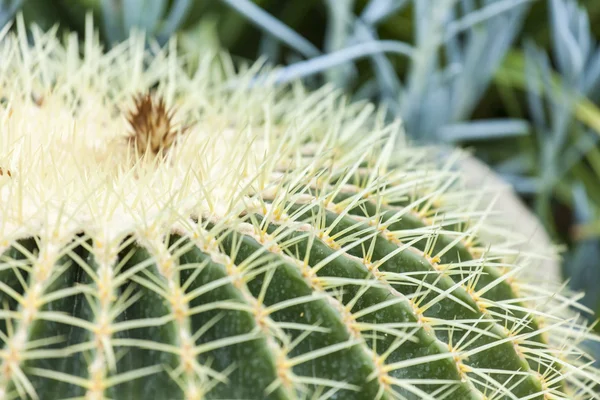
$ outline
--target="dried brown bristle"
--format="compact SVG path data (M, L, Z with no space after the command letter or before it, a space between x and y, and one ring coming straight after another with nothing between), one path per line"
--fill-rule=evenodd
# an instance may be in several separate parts
M129 139L130 144L142 155L148 152L153 155L164 154L174 142L178 134L183 134L188 129L176 129L173 123L174 109L167 110L163 97L155 98L150 93L138 95L134 100L134 109L128 113L126 117L133 131Z
M41 107L43 106L44 101L44 97L43 95L32 92L31 95L31 99L36 106Z
M11 171L7 169L5 170L4 171L2 167L0 167L0 176L4 176L6 174L8 177L12 177Z

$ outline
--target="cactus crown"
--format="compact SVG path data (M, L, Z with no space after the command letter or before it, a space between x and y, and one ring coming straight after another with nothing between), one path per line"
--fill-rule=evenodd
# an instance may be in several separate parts
M329 88L307 93L300 84L284 87L251 84L258 65L236 72L227 56L201 58L198 68L190 75L173 42L165 49L148 48L139 34L104 54L89 24L83 47L73 35L63 44L55 35L32 28L33 44L28 43L23 25L16 35L5 35L0 46L0 172L0 399L26 398L147 399L243 398L248 399L569 399L597 398L593 391L600 378L580 345L584 339L595 339L575 310L583 311L573 296L526 281L522 272L543 262L543 256L516 250L517 235L491 222L490 211L479 204L484 189L468 192L452 168L453 157L441 164L434 149L403 145L400 123L387 124L370 104L350 104Z

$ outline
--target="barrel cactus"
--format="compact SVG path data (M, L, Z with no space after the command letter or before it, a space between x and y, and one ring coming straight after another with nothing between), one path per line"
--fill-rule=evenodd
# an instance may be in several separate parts
M593 339L574 295L528 281L524 271L543 267L544 257L534 251L515 251L518 236L501 225L479 200L484 189L466 191L450 157L442 159L437 149L411 146L404 142L401 123L384 123L383 114L370 104L350 103L329 87L311 93L298 84L282 87L254 79L260 66L235 66L226 55L204 55L197 61L178 54L175 41L161 49L136 34L109 51L102 50L89 24L84 39L25 29L21 21L16 34L4 32L0 50L0 399L592 399L600 376L581 344Z

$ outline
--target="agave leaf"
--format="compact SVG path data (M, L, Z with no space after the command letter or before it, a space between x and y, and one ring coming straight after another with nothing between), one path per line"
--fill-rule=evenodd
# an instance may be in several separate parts
M600 48L598 48L589 61L584 80L583 86L586 90L587 94L596 98L599 96L596 94L594 97L594 93L597 93L597 88L600 83Z
M283 42L301 54L306 57L316 57L322 52L311 43L282 22L268 13L258 6L248 0L221 0L227 5L246 17L250 21L254 23L257 27Z
M325 35L324 46L325 51L329 53L340 50L347 46L351 32L353 15L352 11L354 0L325 0L328 11L328 22ZM347 89L350 80L358 74L353 64L348 64L326 71L327 80L334 83L338 87Z
M539 132L547 130L546 121L546 117L542 101L540 94L542 89L541 88L538 72L535 66L534 60L537 54L537 50L532 43L526 43L525 50L525 83L527 90L527 99L529 108L536 130Z
M165 0L123 0L124 22L124 28L126 32L129 32L132 28L137 27L142 29L149 33L154 32L166 8L167 4Z
M521 152L523 153L518 153L495 165L494 170L501 174L511 174L513 175L524 174L532 168L533 162L531 153L525 152Z
M523 4L534 0L499 0L469 13L459 20L453 21L447 26L444 40L447 40L457 34L473 27L476 25L496 17L502 13L514 11L518 7Z
M411 46L403 42L387 40L374 41L357 44L332 53L316 57L290 65L280 70L277 76L277 82L282 83L304 78L312 75L317 74L339 65L374 54L383 53L395 53L405 55L410 57L413 53Z
M22 6L24 0L0 0L0 28L5 26L12 19L16 13Z
M372 26L376 25L400 10L408 4L408 0L371 0L364 9L359 18L366 24Z
M453 85L456 101L452 102L453 111L452 115L454 121L468 118L489 85L491 78L504 58L520 30L527 8L525 4L518 4L512 11L500 13L493 18L486 21L484 25L477 29L472 28L466 31L466 39L457 56L450 56L453 63L462 65L462 73L457 76ZM451 42L447 41L447 50L453 53L457 53L456 46L452 47Z
M524 175L514 174L501 174L502 178L512 186L517 193L524 195L536 194L540 192L541 182L539 178L532 177Z
M565 175L588 154L592 151L595 151L599 141L600 137L589 130L586 130L581 136L577 138L573 144L567 147L561 158L561 169L559 178Z
M183 23L192 4L192 0L175 0L167 16L163 27L161 31L161 35L166 38L172 35L181 25Z
M102 21L105 34L109 43L113 45L121 41L125 38L126 33L123 28L123 12L121 0L103 0L101 3L101 7L103 19Z
M451 124L444 126L440 131L440 137L449 142L455 142L473 140L478 140L497 139L506 137L521 136L525 135L529 133L529 125L526 120L510 119L488 119L485 120Z
M373 54L370 58L372 66L379 89L379 94L382 100L390 106L392 111L397 113L399 109L399 101L403 91L402 85L394 68L389 59L383 54ZM366 25L361 23L360 19L355 22L353 39L357 42L365 42L379 40L376 32L372 30Z
M551 14L553 41L553 47L555 52L555 56L561 73L571 80L575 79L576 75L583 69L583 58L579 51L579 43L573 35L569 28L569 15L567 5L559 0L552 0L551 5Z

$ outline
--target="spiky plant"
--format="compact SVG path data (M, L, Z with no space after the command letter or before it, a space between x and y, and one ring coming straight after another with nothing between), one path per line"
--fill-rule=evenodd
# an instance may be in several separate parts
M402 142L400 123L386 125L369 104L349 104L328 87L309 94L299 85L279 87L253 81L256 67L236 72L228 57L203 57L191 75L173 43L161 51L137 35L104 54L89 25L82 47L74 35L63 42L32 27L30 43L21 22L17 35L4 33L0 46L0 318L0 399L326 399L597 399L594 389L600 376L578 344L591 335L578 316L576 298L520 278L530 268L543 268L543 256L513 249L519 238L491 222L491 215L477 201L484 191L465 192L450 160L441 163L434 148L412 148Z

